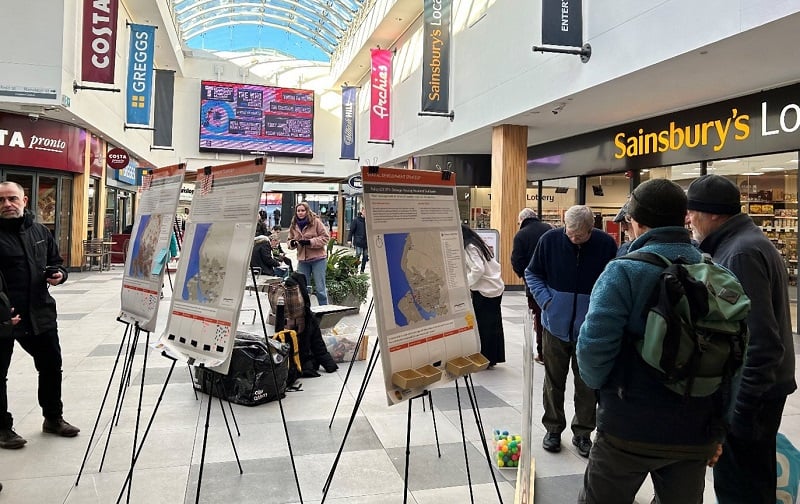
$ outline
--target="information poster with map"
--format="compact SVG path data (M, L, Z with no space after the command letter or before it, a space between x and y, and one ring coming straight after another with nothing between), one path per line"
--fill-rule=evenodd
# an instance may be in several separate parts
M362 172L375 309L385 385L390 406L420 394L422 390L401 388L392 382L392 374L429 365L442 371L440 383L452 379L444 370L447 361L479 352L480 347L470 295L467 283L454 174L445 179L443 172L363 167Z
M193 365L218 366L227 361L234 344L235 330L249 267L265 167L263 157L252 161L222 165L198 171L189 217L186 226L181 259L178 265L166 329L157 346L166 348L170 354ZM217 369L225 374L228 369Z
M127 250L121 293L121 309L120 318L130 323L137 323L141 329L151 332L155 330L164 271L170 243L170 235L173 231L173 220L177 209L179 196L185 173L184 165L180 164L153 170L151 174L145 174L131 236Z

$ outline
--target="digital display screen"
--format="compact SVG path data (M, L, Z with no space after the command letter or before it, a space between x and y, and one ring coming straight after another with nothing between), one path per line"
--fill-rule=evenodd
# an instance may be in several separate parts
M248 84L201 81L200 123L200 151L228 152L309 157L313 156L314 91Z

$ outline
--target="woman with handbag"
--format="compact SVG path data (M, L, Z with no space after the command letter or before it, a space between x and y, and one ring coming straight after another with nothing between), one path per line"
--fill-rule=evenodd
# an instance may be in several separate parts
M295 206L295 214L292 218L288 233L288 248L297 250L297 271L304 275L309 284L313 275L316 294L319 305L324 305L328 304L326 286L327 253L326 249L330 236L325 226L321 220L310 208L307 202L301 202Z

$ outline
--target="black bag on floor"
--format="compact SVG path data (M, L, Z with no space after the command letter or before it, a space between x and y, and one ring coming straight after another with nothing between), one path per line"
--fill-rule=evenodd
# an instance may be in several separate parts
M252 406L261 404L285 397L287 385L289 346L269 338L272 358L263 338L237 331L228 374L221 375L203 367L195 368L194 387L198 390L240 405Z

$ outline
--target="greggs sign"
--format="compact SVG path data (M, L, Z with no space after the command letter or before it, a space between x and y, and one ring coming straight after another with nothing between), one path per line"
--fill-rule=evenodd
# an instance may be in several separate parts
M83 0L82 53L81 79L85 81L110 84L114 82L118 0Z

